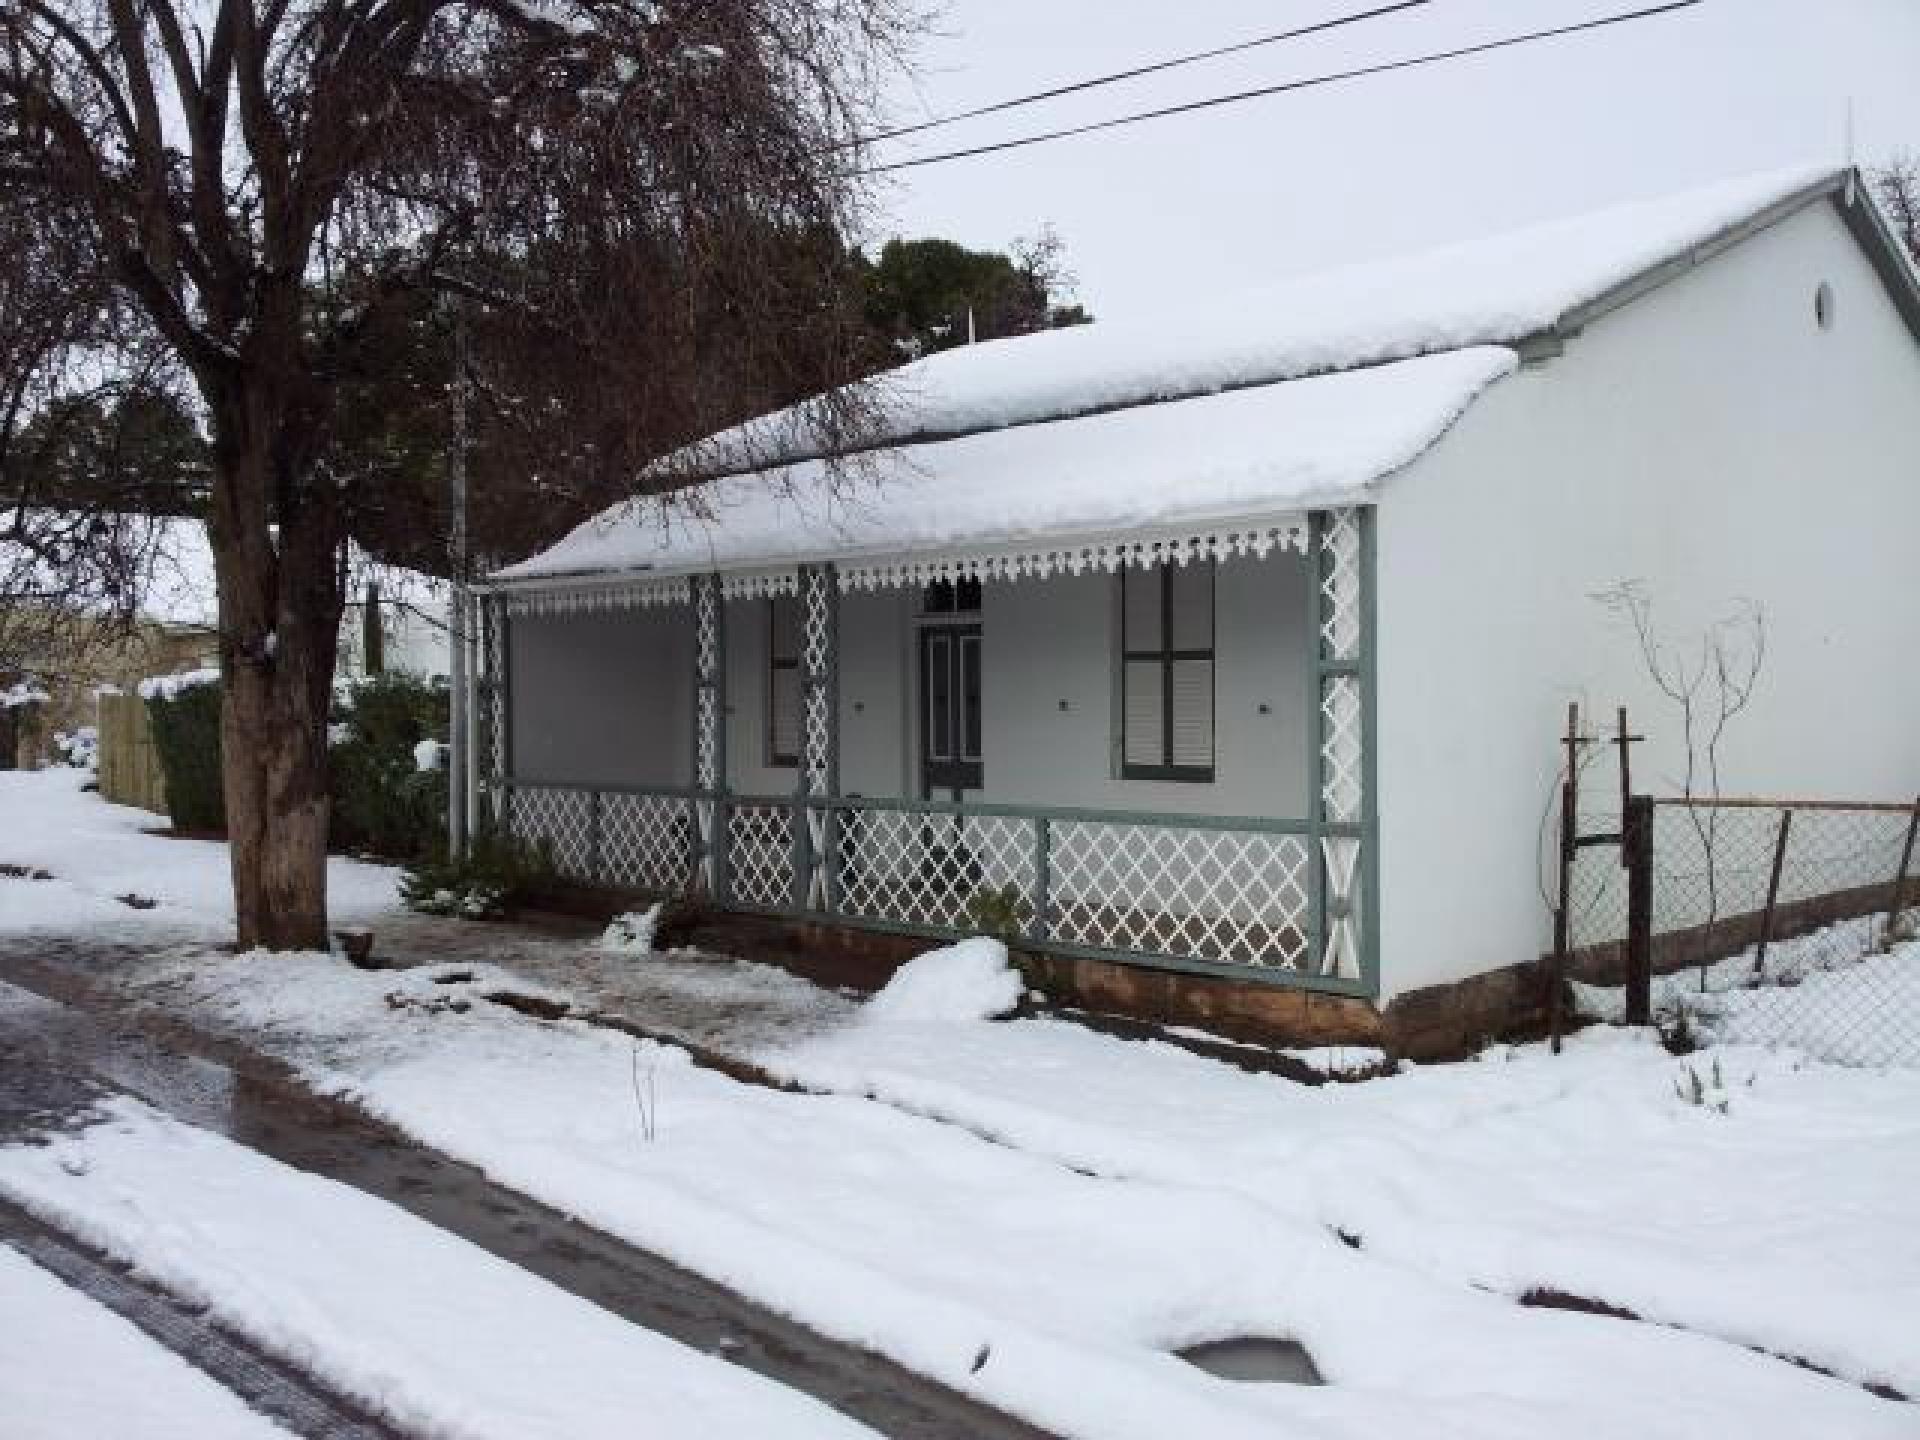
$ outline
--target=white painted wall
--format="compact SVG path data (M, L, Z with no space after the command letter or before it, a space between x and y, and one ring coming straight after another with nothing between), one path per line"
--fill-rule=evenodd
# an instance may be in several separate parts
M847 594L841 596L841 782L843 793L883 796L905 795L904 661L910 600L904 591ZM777 796L791 795L799 781L795 767L769 764L768 703L769 600L756 598L730 601L726 606L729 786L738 794Z
M981 619L985 648L983 682L984 800L1001 803L1188 813L1300 816L1307 791L1307 571L1303 557L1290 553L1223 564L1216 585L1216 765L1210 785L1118 779L1116 578L1105 573L985 586ZM512 628L515 768L523 779L685 784L689 728L690 615L684 606L639 611L517 619ZM844 793L878 797L917 797L916 593L847 593L841 600L841 784ZM796 771L768 762L767 713L769 610L765 599L741 599L726 604L728 782L736 794L787 795L796 787Z
M513 618L510 629L512 773L518 780L682 786L690 783L692 637L689 611L683 605L602 613Z
M1422 460L1386 483L1378 515L1382 974L1386 995L1533 958L1549 944L1550 924L1536 887L1537 839L1569 698L1606 717L1622 702L1649 739L1635 759L1649 784L1673 786L1678 715L1647 683L1630 633L1587 597L1628 578L1648 583L1658 628L1685 638L1747 596L1766 607L1770 654L1753 710L1736 722L1724 745L1725 792L1900 799L1920 790L1920 667L1911 659L1920 624L1920 350L1836 213L1823 203L1596 323L1558 358L1500 383ZM1815 326L1813 293L1824 279L1838 298L1833 328Z
M1300 816L1307 787L1307 572L1304 558L1292 552L1223 563L1216 579L1215 780L1209 784L1120 779L1116 703L1118 629L1116 576L1093 574L985 586L982 615L985 658L983 680L984 798L991 802L1224 815Z

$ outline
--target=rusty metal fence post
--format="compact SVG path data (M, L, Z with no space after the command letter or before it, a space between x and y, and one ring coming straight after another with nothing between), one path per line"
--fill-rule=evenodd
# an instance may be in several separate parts
M1651 1019L1652 941L1654 833L1654 806L1651 796L1632 796L1627 799L1622 824L1622 849L1627 878L1627 917L1625 993L1625 1020L1629 1025L1647 1025Z
M1893 938L1905 907L1906 885L1916 844L1916 836L1920 834L1920 799L1916 799L1905 835L1900 862L1891 886L1885 932L1887 939Z
M1790 840L1794 811L1790 808L1783 807L1775 841L1753 968L1754 976L1763 975L1765 958L1773 933L1783 866Z

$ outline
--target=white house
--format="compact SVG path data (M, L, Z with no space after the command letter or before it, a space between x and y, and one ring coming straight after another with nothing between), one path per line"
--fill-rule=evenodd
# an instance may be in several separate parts
M691 504L636 503L610 511L487 586L493 739L484 759L501 814L579 880L642 891L698 886L724 906L930 935L1015 924L1036 952L1101 966L1343 997L1349 1013L1537 958L1551 930L1538 888L1540 828L1568 700L1635 707L1645 774L1675 769L1676 744L1632 639L1593 595L1636 579L1678 633L1748 596L1765 606L1770 642L1761 695L1726 747L1727 790L1901 798L1920 786L1920 665L1905 663L1920 623L1920 282L1854 172L1801 172L1755 177L1451 248L1294 279L1215 313L1096 325L942 353L899 371L876 446L840 477L807 448L805 408L716 437L697 452L714 476Z

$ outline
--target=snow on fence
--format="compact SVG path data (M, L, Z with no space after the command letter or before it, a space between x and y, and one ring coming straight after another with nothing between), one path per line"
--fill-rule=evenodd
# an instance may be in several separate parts
M102 693L98 699L98 758L97 781L100 794L108 800L165 815L168 811L164 773L151 734L146 703L139 695Z
M1627 814L1584 815L1580 834L1618 837L1620 843L1579 848L1570 869L1570 975L1580 1010L1611 1022L1645 1017L1709 1041L1792 1045L1824 1059L1853 1064L1920 1064L1920 804L1843 803L1807 800L1695 800L1643 797L1630 802Z

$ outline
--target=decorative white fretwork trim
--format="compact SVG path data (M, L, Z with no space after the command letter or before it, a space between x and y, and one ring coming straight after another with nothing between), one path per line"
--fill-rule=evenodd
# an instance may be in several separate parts
M602 612L688 603L691 595L690 578L684 575L659 577L609 584L581 585L544 590L506 592L502 597L508 614L514 616L543 616Z
M1122 566L1217 561L1290 550L1305 554L1309 543L1306 515L1108 536L1042 539L1019 545L953 549L908 555L858 557L837 561L840 589L859 591L921 587L941 580L970 579L1009 581L1117 570ZM583 584L507 594L508 613L542 615L689 603L690 577L677 574L611 584ZM728 571L721 575L722 594L730 601L799 593L797 566Z
M727 600L768 598L778 595L795 595L798 588L797 570L793 568L726 572L721 577L723 595Z
M1294 549L1304 554L1309 543L1305 516L1280 520L1122 536L1042 542L1023 547L971 550L842 562L839 571L844 589L859 590L922 586L942 580L969 578L1002 581L1046 578L1052 575L1115 571L1123 565L1180 564L1242 556L1262 557L1276 550Z

